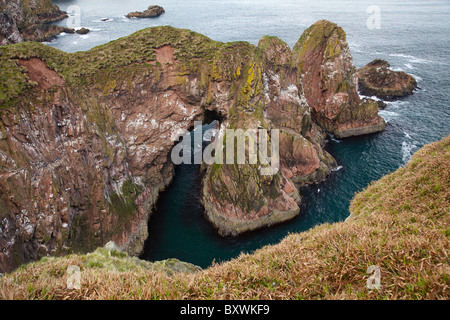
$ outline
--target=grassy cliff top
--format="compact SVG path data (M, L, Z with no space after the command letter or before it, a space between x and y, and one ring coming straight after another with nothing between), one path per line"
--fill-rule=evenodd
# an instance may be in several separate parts
M222 299L449 299L450 270L448 253L450 246L449 210L450 198L450 173L448 169L450 153L450 136L438 142L426 146L417 152L406 166L372 184L354 197L350 207L351 217L346 222L320 225L306 232L288 235L281 243L263 248L251 254L243 254L235 259L192 274L180 273L171 276L148 266L147 262L129 264L130 258L125 255L116 255L112 264L103 260L99 261L88 255L73 255L62 258L45 258L41 261L22 266L17 270L0 278L0 298L7 299ZM81 290L70 290L66 288L67 275L65 271L69 265L78 265L81 269ZM369 275L366 270L374 264L381 269L381 286L379 290L369 290L366 285Z
M225 75L233 75L241 62L251 60L259 51L257 47L247 42L237 42L225 43L214 41L203 35L186 29L180 29L168 26L143 29L131 35L118 39L84 52L67 53L40 43L32 42L23 42L18 44L0 47L0 68L2 72L0 79L0 109L7 109L20 101L20 97L29 93L31 89L25 69L16 63L16 59L23 59L38 58L46 62L49 68L57 72L63 77L70 88L83 91L86 86L96 85L130 74L129 67L133 67L133 75L142 75L152 73L161 65L156 62L156 50L169 44L174 50L174 58L178 61L180 74L199 73L207 66L211 70L215 68ZM214 63L222 63L216 67Z

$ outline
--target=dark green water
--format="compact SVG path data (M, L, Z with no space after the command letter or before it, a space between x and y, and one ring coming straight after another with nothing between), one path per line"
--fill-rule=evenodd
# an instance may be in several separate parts
M146 9L148 2L143 0L131 0L126 2L115 0L74 0L72 1L55 1L63 10L73 4L81 6L82 26L91 28L92 32L85 36L71 35L60 37L50 45L69 52L85 50L150 26L167 25L194 30L219 41L231 41L242 40L256 44L261 37L266 34L278 36L292 47L304 30L317 20L328 19L339 24L347 32L347 38L356 66L361 67L376 58L387 59L394 70L403 70L414 75L418 81L419 89L411 96L388 104L387 108L380 113L388 123L387 130L383 133L339 141L330 139L328 150L343 168L334 173L323 183L301 191L303 198L301 214L288 223L235 238L220 238L203 217L203 210L198 201L200 183L197 165L182 165L177 167L174 182L161 196L156 211L152 214L149 227L150 235L143 258L151 260L159 260L173 257L205 267L214 260L218 262L235 257L242 252L250 252L265 245L277 243L289 233L303 231L322 223L344 221L349 215L349 203L355 192L360 191L372 181L403 166L414 152L427 143L439 140L449 134L450 66L450 2L437 0L379 1L346 0L342 1L327 0L323 1L289 0L272 1L234 0L204 0L200 1L162 0L157 2L166 9L166 14L156 19L130 20L123 17L127 12ZM368 29L366 23L369 16L366 11L369 5L379 5L381 12L381 29ZM100 20L106 17L111 18L106 23Z
M201 178L198 165L181 165L177 167L174 181L159 199L156 211L152 214L149 229L149 237L143 258L153 261L174 257L205 267L211 264L214 259L217 263L237 256L242 252L251 252L267 244L276 243L290 233L304 231L319 224L327 222L331 223L344 220L349 216L348 205L355 192L362 189L372 181L378 179L386 172L393 171L397 168L402 156L397 154L387 155L383 160L373 155L384 152L377 143L378 135L370 136L348 139L344 141L330 140L327 150L336 158L341 167L338 171L333 172L323 183L302 189L303 202L300 215L289 222L266 229L246 234L236 237L224 238L218 235L208 222L204 219L203 208L199 203ZM356 161L359 168L363 165L373 170L351 170ZM381 135L389 134L389 130ZM383 168L383 170L377 170L373 168Z

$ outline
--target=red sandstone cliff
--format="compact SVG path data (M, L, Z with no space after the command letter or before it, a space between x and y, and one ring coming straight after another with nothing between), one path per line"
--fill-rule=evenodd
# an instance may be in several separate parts
M358 95L356 69L353 65L352 58L346 39L345 33L338 25L325 20L317 22L305 31L294 48L300 75L306 99L312 110L312 114L315 121L326 130L340 138L382 131L385 127L385 122L378 114L378 104L372 100L361 100Z
M303 65L298 63L298 54L277 38L264 37L257 46L241 42L220 44L194 32L168 27L158 27L144 30L87 52L68 54L38 43L28 43L0 48L0 65L4 71L0 81L0 269L4 271L49 254L56 255L74 251L89 251L112 239L131 254L139 254L147 237L147 223L159 193L172 179L174 166L169 157L179 131L192 129L194 121L213 115L223 128L241 129L280 129L280 170L274 175L264 176L260 174L260 165L210 165L205 173L202 200L208 218L222 234L235 234L271 225L289 219L298 214L300 197L295 185L321 181L335 164L333 158L322 149L325 135L317 123L329 130L334 124L341 133L360 128L354 124L368 125L375 119L352 117L361 104L350 104L351 116L346 123L342 104L320 104L307 98L315 95L316 78L308 80L308 65L317 67L318 61L306 59ZM350 67L349 53L335 57L335 64L327 65L327 71L336 66L339 82ZM322 109L339 117L319 118ZM341 92L351 101L355 99L353 90ZM325 33L324 40L337 41L333 33ZM339 84L329 80L327 84L332 92ZM317 54L324 55L320 45ZM319 103L326 96L319 94Z

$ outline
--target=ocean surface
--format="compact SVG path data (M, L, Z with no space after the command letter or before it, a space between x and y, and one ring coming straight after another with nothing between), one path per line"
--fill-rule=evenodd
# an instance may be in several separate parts
M403 1L349 1L310 1L288 0L271 1L265 0L253 1L195 0L191 1L159 0L153 2L164 7L167 13L152 19L128 19L124 17L128 12L145 10L151 2L140 0L119 1L115 0L52 1L63 9L72 12L71 5L78 6L80 14L79 26L91 29L88 35L66 34L47 44L68 52L84 51L147 27L165 25L194 30L216 40L225 42L241 40L256 44L263 35L277 35L292 47L305 29L318 20L329 19L344 28L356 67L361 67L376 58L387 59L394 70L402 70L413 75L418 81L419 88L410 96L387 104L387 108L379 113L387 120L387 130L378 134L340 140L330 137L327 149L335 158L341 167L330 175L325 182L301 190L303 197L301 214L291 221L274 227L233 238L221 238L203 218L203 209L198 201L200 190L199 165L181 165L177 167L174 181L161 196L149 224L150 235L142 258L153 261L169 258L177 258L203 267L238 256L242 252L251 252L268 244L277 243L289 234L307 230L319 224L343 221L348 217L351 197L371 182L403 166L420 147L449 135L450 111L450 1L417 0ZM368 10L373 4L379 9L379 20L373 20L375 11ZM379 21L379 29L368 27L368 21ZM75 16L57 24L63 25L76 21Z

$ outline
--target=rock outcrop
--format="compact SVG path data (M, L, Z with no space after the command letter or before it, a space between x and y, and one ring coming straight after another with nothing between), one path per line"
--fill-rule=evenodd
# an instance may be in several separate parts
M223 164L216 163L207 167L204 177L202 201L208 218L224 235L232 235L285 221L298 214L300 197L296 185L321 181L335 165L333 158L323 149L325 136L315 102L309 103L304 71L310 60L299 67L299 55L278 38L264 37L257 46L245 42L223 43L214 41L194 32L167 27L154 27L85 52L66 53L39 43L26 42L0 48L0 103L0 271L10 270L22 263L48 255L91 251L111 240L132 256L140 254L148 234L147 223L159 193L171 182L175 168L169 156L181 131L193 129L194 120L217 119L222 133L226 129L279 129L280 147L280 168L271 175L262 175L260 170L268 165L263 163ZM355 104L350 104L349 113L339 103L326 106L340 108L337 129L356 128L361 134L370 123L366 110L360 111ZM347 75L339 65L335 65L338 73ZM354 96L349 88L343 95Z
M133 12L131 12L125 16L128 18L148 18L157 17L166 12L165 11L161 6L155 5L151 5L145 11L139 12L140 11Z
M27 1L21 0L0 0L0 45L5 45L17 43L24 41L48 41L54 38L61 33L65 31L64 27L49 24L67 18L67 13L62 11L49 0L31 0Z
M313 119L322 127L339 138L371 133L385 130L385 122L378 114L378 105L375 101L367 99L361 100L357 91L357 81L356 69L353 65L352 57L346 39L346 35L342 28L333 23L326 20L317 22L305 31L294 47L294 51L300 79L303 86L305 97L311 109Z
M88 33L91 31L88 29L83 27L75 31L78 35L79 34L83 35Z
M362 95L370 96L374 96L384 100L389 100L406 96L412 94L414 89L417 87L417 83L414 77L402 71L396 71L390 70L390 65L386 60L376 59L357 71L359 90Z

